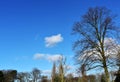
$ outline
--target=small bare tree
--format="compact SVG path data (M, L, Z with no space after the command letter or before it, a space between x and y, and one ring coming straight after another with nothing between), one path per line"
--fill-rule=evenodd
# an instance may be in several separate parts
M108 52L109 50L110 52L109 45L105 45L105 43L114 37L118 28L115 25L114 20L113 20L115 16L111 15L110 11L107 9L103 7L96 7L94 8L89 8L87 13L84 15L82 17L81 21L80 21L76 23L75 24L73 28L73 33L81 35L80 36L80 38L75 42L74 47L73 47L76 52L75 58L76 58L78 64L80 64L80 68L83 65L85 65L85 70L87 71L94 68L98 67L102 67L104 70L104 71L106 78L106 82L110 82L110 79L108 70L108 66L112 66L111 55L114 55Z
M19 72L17 75L17 79L21 82L29 82L31 76L29 72Z
M40 81L41 75L41 70L40 70L36 68L34 68L31 73L31 75L33 82L37 82Z

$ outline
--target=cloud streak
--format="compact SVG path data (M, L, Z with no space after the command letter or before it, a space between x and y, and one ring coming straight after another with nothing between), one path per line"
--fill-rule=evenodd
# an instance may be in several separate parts
M33 59L38 60L43 58L44 56L44 54L43 54L38 53L34 55Z
M62 55L58 54L44 54L38 53L34 55L33 58L35 60L45 59L46 60L50 62L55 62L61 60L63 58Z
M47 47L52 47L56 45L58 43L63 41L63 36L62 38L61 34L56 34L58 35L54 35L47 37L45 37L46 48Z
M48 61L53 62L58 61L62 59L62 56L60 54L56 54L54 55L48 55L47 58Z

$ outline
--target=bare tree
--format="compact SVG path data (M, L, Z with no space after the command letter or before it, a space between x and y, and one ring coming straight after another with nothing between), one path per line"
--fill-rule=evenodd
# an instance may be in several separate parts
M65 73L67 72L68 68L66 64L66 58L62 56L61 61L60 59L58 63L59 63L58 69L58 73L60 81L61 82L65 82Z
M81 77L82 82L87 82L87 78L86 71L86 65L84 64L82 64L80 68L79 67L78 72L82 74L82 79Z
M106 78L106 82L110 82L110 79L108 71L108 66L112 66L111 63L112 63L111 59L111 55L114 55L108 52L108 53L106 52L110 50L108 44L106 47L105 42L111 38L115 38L114 37L118 28L115 26L114 19L115 15L114 17L109 10L103 7L96 7L94 8L89 8L87 13L84 15L82 17L81 21L80 21L76 23L75 24L73 28L73 33L76 34L76 33L80 35L80 38L75 42L74 47L73 47L76 52L75 59L76 57L77 62L81 67L84 63L85 67L86 72L87 71L94 68L98 67L102 67L104 70L104 71Z
M67 74L66 78L66 82L73 82L73 77L72 73L68 73L70 74Z
M59 69L59 74L61 81L62 82L64 82L64 68L62 62L60 62Z
M40 80L41 76L41 71L39 69L35 68L34 68L31 73L31 75L33 82L38 82Z
M56 74L56 66L55 62L53 63L52 74L51 73L52 80L51 78L52 82L56 82L53 80L55 80Z
M19 72L17 75L17 79L21 82L29 82L31 78L31 76L29 72Z

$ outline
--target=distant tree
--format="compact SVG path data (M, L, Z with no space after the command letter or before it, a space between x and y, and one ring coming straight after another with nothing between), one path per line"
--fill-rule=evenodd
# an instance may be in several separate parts
M111 82L114 82L115 76L115 71L110 71L109 74L110 72Z
M41 82L48 82L47 76L42 76L41 78Z
M30 73L26 72L21 72L17 74L17 79L21 82L29 82L31 78L31 77Z
M54 82L61 82L61 78L60 78L59 74L56 74L55 79L54 77Z
M39 69L35 68L34 68L31 73L31 75L33 82L38 82L41 78L41 71Z
M101 82L106 82L105 77L105 75L103 73L101 76Z
M66 78L66 82L73 82L73 76L70 72L70 74L67 74Z
M74 77L73 80L73 82L78 82L78 81L82 82L83 81L79 80L79 77Z
M96 76L94 75L89 75L88 78L89 82L96 82Z
M4 77L4 81L7 82L14 82L15 79L16 81L17 77L17 71L15 70L5 70L3 71Z
M86 65L84 64L83 63L79 69L78 67L78 72L80 72L82 76L81 81L83 82L87 82L87 78L86 71Z
M62 61L61 60L59 67L59 77L60 75L61 82L64 82L64 69Z
M116 74L115 82L120 82L120 67L118 71Z
M112 63L114 63L111 58L111 55L114 55L110 53L106 53L110 51L109 47L113 45L105 45L105 40L109 40L108 41L115 36L116 36L116 32L118 32L118 29L120 29L115 26L114 16L112 15L111 14L109 10L103 7L96 7L94 8L89 8L86 14L82 16L82 20L76 23L75 24L73 28L73 34L74 34L78 33L76 34L80 35L80 38L75 42L74 47L73 47L76 52L76 53L75 57L77 62L80 66L80 67L84 64L86 68L84 69L87 71L93 69L97 67L103 68L106 78L106 82L110 82L110 78L108 70L108 66L112 67Z
M98 74L97 72L96 77L96 82L101 82L101 74Z
M0 71L0 82L4 82L4 75L2 71Z
M17 80L21 81L19 82L24 82L25 81L24 78L24 73L18 73L17 76Z
M52 71L51 77L52 77L51 81L52 79L52 82L56 82L54 80L56 76L56 65L54 61Z
M61 82L65 82L65 74L67 70L66 63L66 58L62 57L62 58L59 62L59 75Z

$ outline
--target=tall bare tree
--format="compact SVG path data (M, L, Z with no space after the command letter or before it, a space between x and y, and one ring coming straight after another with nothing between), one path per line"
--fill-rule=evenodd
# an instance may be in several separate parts
M61 60L59 67L59 77L60 75L61 82L64 82L64 66L62 61Z
M56 73L56 65L54 61L53 65L51 77L52 77L51 80L51 82L55 82L54 79L55 81Z
M115 35L118 28L115 25L114 17L109 10L103 7L96 7L94 8L89 8L87 12L82 17L81 21L80 21L76 23L75 24L73 28L73 34L74 34L78 33L76 34L80 35L80 38L75 42L74 47L73 47L76 52L75 58L76 58L78 64L83 65L85 65L85 70L87 71L94 68L98 67L102 67L104 70L104 71L106 78L106 82L110 82L110 79L108 71L108 66L112 66L111 63L112 63L111 58L110 60L112 54L108 52L107 51L111 50L109 49L109 45L106 46L105 43L107 43L107 40L108 42L110 38L114 38Z
M59 73L60 82L65 82L65 74L67 71L66 58L62 56L62 58L63 59L59 60L59 65L58 70L59 68L59 72L58 75Z

